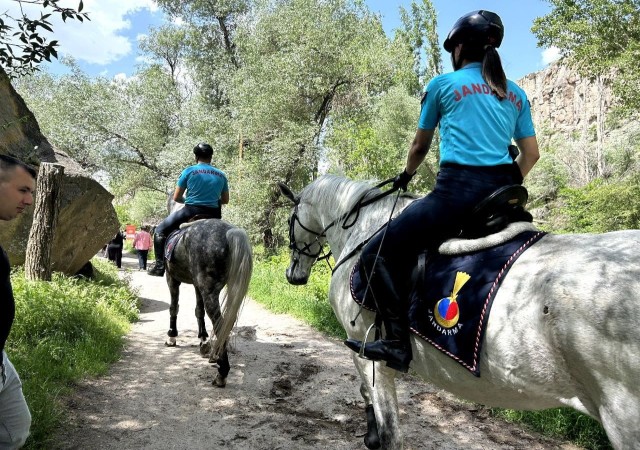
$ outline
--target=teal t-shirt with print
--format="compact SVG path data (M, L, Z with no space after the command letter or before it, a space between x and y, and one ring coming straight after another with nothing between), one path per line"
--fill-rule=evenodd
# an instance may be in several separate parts
M185 201L185 205L192 205L214 207L218 207L220 198L223 193L229 191L228 181L225 173L209 164L200 162L183 170L177 182L177 186L186 190Z
M513 163L508 151L511 141L535 135L529 103L525 92L511 80L507 81L507 98L500 101L484 80L481 73L481 63L471 63L456 71L434 77L427 86L418 127L424 130L434 130L439 124L440 136L440 163L454 163L475 166L490 166Z

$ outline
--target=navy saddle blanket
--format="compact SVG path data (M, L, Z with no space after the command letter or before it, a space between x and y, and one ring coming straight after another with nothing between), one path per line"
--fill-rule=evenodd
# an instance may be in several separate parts
M545 233L537 231L526 231L503 244L474 252L457 255L428 255L418 267L417 281L410 294L409 321L411 331L465 367L476 376L480 376L479 361L482 339L493 300L501 283L512 265L525 250L539 240ZM357 263L351 274L351 292L355 301L367 309L375 311L371 295L367 295L366 303L361 303L366 289L366 284L362 282ZM524 299L513 299L513 301L527 301Z
M166 241L165 248L165 252L164 256L167 261L171 261L172 259L173 251L176 246L184 234L186 229L179 229L170 233Z

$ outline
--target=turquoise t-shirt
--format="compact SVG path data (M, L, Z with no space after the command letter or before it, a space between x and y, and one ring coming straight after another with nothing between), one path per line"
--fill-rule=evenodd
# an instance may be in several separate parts
M439 123L441 140L440 147L440 163L454 163L475 166L490 166L513 163L507 149L511 141L535 135L530 109L530 105L525 92L511 80L507 81L507 97L501 101L493 93L482 77L481 70L481 63L473 62L456 71L434 77L427 86L418 127L424 130L434 130Z
M177 182L177 186L181 188L186 189L185 204L192 205L215 207L219 207L219 200L222 194L229 191L228 182L227 178L224 172L206 163L201 162L183 170Z

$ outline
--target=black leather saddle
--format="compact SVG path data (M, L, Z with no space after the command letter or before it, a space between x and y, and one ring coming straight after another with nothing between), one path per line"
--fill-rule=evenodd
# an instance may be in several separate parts
M194 222L198 220L209 219L214 219L218 218L213 215L209 214L198 214L193 216L185 223L189 223Z
M468 219L463 226L459 236L461 238L474 239L498 232L507 227L510 223L523 221L528 223L533 221L532 215L524 209L528 198L528 193L526 188L521 185L511 185L500 188L483 200L476 206Z

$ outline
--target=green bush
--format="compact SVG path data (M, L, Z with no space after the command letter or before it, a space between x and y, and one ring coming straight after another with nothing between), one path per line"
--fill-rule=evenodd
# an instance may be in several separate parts
M601 180L596 180L581 188L563 188L560 192L560 199L564 207L555 209L554 216L565 216L562 228L555 231L576 233L589 232L598 233L626 229L635 229L640 228L640 179L636 177L628 180L608 183Z
M31 435L27 443L27 448L46 448L52 432L60 423L64 416L64 410L59 401L60 396L66 394L73 383L87 376L96 376L106 373L109 365L119 359L123 343L123 336L128 332L131 322L138 318L138 297L117 275L117 269L106 261L95 258L93 262L97 280L76 279L55 273L51 282L25 280L23 269L13 270L12 281L16 303L16 316L7 345L7 351L23 382L23 390L33 417Z

